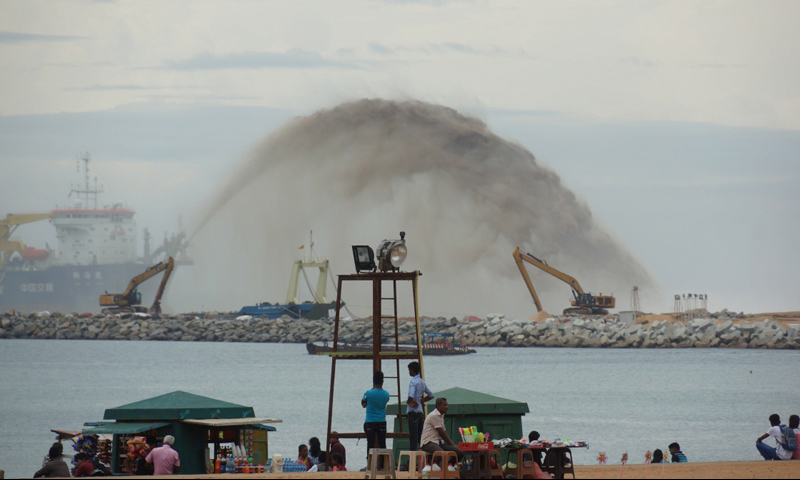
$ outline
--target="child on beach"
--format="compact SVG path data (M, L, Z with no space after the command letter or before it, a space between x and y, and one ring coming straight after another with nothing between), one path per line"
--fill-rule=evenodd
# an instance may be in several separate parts
M343 464L343 459L341 455L337 453L331 454L331 459L332 469L334 472L339 471L348 471Z

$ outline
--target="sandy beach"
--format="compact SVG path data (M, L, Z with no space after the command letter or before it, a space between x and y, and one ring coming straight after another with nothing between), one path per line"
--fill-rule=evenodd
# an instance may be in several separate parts
M622 470L620 465L604 465L601 471L601 466L575 466L576 479L614 479L618 478L629 479L660 479L664 478L681 479L800 479L800 461L750 461L748 462L701 462L682 464L671 464L661 465L650 465L645 473L645 464L626 465ZM364 478L364 472L355 471L349 472L286 473L280 474L227 474L194 476L191 478L218 479L333 479ZM402 472L396 478L403 479L410 478L408 473ZM176 478L173 476L165 476L149 478ZM141 477L126 477L114 476L115 479Z

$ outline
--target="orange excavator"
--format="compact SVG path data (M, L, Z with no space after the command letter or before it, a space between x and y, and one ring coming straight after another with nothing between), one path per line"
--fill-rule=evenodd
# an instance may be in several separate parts
M609 313L607 309L615 307L615 300L613 296L594 295L584 291L576 279L550 266L544 261L537 258L529 253L523 253L517 246L513 253L514 259L530 292L538 311L544 311L523 261L531 264L570 285L573 294L572 307L562 311L566 315L605 315Z
M165 262L161 262L149 268L143 273L134 277L130 282L125 292L120 294L112 294L106 293L101 295L99 301L101 307L106 307L101 312L105 314L132 313L148 313L156 317L160 316L161 310L160 301L175 264L174 259L171 257ZM165 272L163 277L152 306L148 309L140 305L142 298L141 294L136 287L161 272Z

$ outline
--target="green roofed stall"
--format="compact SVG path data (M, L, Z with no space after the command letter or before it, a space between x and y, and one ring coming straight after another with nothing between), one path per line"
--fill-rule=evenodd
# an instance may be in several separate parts
M195 475L207 473L207 459L217 454L222 446L240 445L252 452L254 463L264 464L268 457L268 432L277 430L265 423L281 423L280 419L256 418L253 408L182 391L176 391L166 394L105 410L104 422L86 423L82 433L95 434L112 434L113 438L111 469L116 474L123 473L127 450L127 441L135 436L153 437L160 445L166 435L175 436L174 448L180 456L182 474Z
M503 398L458 387L434 392L435 398L427 403L427 414L435 409L436 398L445 397L448 402L448 411L445 417L445 427L450 438L457 444L462 440L458 428L475 426L481 432L490 432L490 439L511 438L522 438L522 416L530 411L527 403ZM394 432L400 431L400 422L402 418L402 427L404 432L408 432L407 420L405 416L406 410L406 402L402 402L400 409L404 417L396 417L394 423ZM409 438L396 438L393 442L393 451L396 458L401 450L409 450ZM387 415L397 415L398 404L389 404L387 408Z
M254 408L214 399L181 391L176 391L162 395L106 410L103 419L109 419L129 421L140 420L173 420L196 419L225 418L242 418L255 417Z

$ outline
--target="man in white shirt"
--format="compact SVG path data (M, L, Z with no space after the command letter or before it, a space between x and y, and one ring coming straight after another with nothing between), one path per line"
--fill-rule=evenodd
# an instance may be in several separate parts
M431 454L436 451L441 451L446 450L456 452L459 462L463 459L463 454L449 436L445 428L444 416L448 409L448 404L446 398L442 397L436 399L436 408L426 417L423 428L421 438L421 450ZM446 468L444 465L440 467Z
M410 450L414 451L418 450L421 444L421 435L425 419L423 407L424 404L434 398L434 394L428 387L420 375L421 367L419 363L415 361L408 364L408 370L411 377L407 402L407 418L409 430L409 444Z
M778 414L772 414L769 418L771 428L763 435L757 439L756 446L759 452L764 458L766 460L787 460L791 459L793 452L784 449L781 445L782 437L783 437L780 425L780 418ZM773 437L776 441L777 447L774 448L762 442L769 437Z

